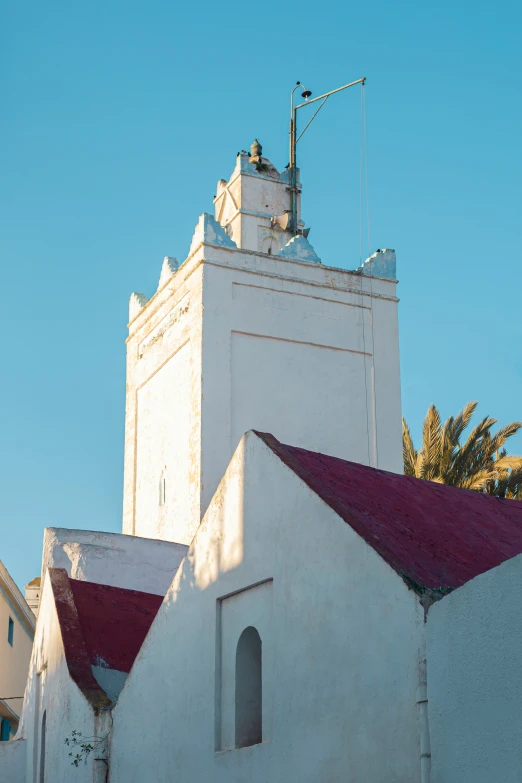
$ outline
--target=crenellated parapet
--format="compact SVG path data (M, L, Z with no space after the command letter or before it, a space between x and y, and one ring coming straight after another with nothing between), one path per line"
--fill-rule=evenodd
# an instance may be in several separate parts
M395 250L383 248L378 250L366 260L360 269L361 272L366 275L391 279L396 281L396 255Z
M158 285L158 290L162 288L172 277L177 271L180 265L178 260L172 257L166 256L164 259L161 270L160 277Z
M134 320L134 319L140 312L147 303L149 299L144 293L133 292L130 297L129 304L129 322Z

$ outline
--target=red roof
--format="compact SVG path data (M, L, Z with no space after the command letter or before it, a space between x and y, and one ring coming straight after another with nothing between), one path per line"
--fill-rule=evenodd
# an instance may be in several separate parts
M131 668L163 600L161 596L84 581L69 579L91 664L129 673Z
M125 673L129 672L163 600L161 596L88 582L70 579L64 568L49 568L49 574L69 673L89 702L98 709L111 706L111 700L94 675L92 667L99 667Z
M379 470L337 458L282 444L270 434L256 433L280 458L289 467L346 522L391 566L420 592L425 589L454 588L522 552L522 502L504 499Z

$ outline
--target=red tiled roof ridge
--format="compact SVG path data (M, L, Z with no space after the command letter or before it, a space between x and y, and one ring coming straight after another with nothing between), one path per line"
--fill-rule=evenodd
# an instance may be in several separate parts
M78 583L93 588L98 588L102 591L106 592L109 594L127 596L151 596L156 599L161 603L164 597L155 593L151 593L144 591L140 591L129 588L125 588L113 585L109 585L99 582L93 582L86 580L73 578L69 576L69 582L74 585Z
M522 503L397 474L281 443L270 433L253 432L300 478L371 546L407 583L419 592L455 588L481 573L522 552ZM454 516L460 514L459 524L455 525Z

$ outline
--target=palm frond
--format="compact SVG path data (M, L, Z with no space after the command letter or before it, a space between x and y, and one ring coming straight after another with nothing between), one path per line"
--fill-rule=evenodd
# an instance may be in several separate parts
M512 422L506 426L496 432L492 437L492 447L495 452L500 450L504 445L507 439L511 437L517 433L522 426L522 423L518 422Z
M441 452L441 424L440 415L436 407L432 404L429 408L424 421L423 430L422 443L423 473L422 478L431 479L438 474Z
M413 442L409 428L405 419L403 417L402 422L402 437L403 451L404 471L405 475L416 476L416 469L418 453L414 447Z
M470 401L464 408L455 418L451 417L453 423L452 430L452 435L454 442L459 443L463 432L467 428L479 402L475 401Z
M439 412L433 403L429 408L423 423L422 447L417 451L414 446L409 427L403 418L403 453L405 474L409 475L507 498L522 500L522 456L508 454L505 447L506 441L522 428L522 422L515 421L492 433L492 428L498 421L486 415L471 431L465 441L461 443L462 436L469 425L478 403L473 401L467 404L457 416L450 416L442 425Z

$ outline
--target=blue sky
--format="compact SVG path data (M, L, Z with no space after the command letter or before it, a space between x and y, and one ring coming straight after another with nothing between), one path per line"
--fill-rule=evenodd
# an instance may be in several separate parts
M317 94L366 75L372 248L395 247L398 260L403 410L416 434L428 405L434 400L445 417L473 398L501 423L522 417L519 221L522 189L522 130L520 37L522 10L520 2L368 2L352 5L332 1L247 4L237 2L186 4L159 1L22 2L6 7L0 36L0 83L3 117L0 129L3 361L0 406L2 418L0 458L2 559L21 586L39 572L43 527L49 525L118 531L121 525L127 300L131 291L154 292L164 254L185 258L198 214L211 210L216 181L231 174L237 152L259 137L269 158L281 169L287 162L288 96L298 78ZM354 269L359 263L359 87L330 101L300 144L299 156L304 186L303 212L316 250L326 263ZM522 436L511 447L522 452Z

